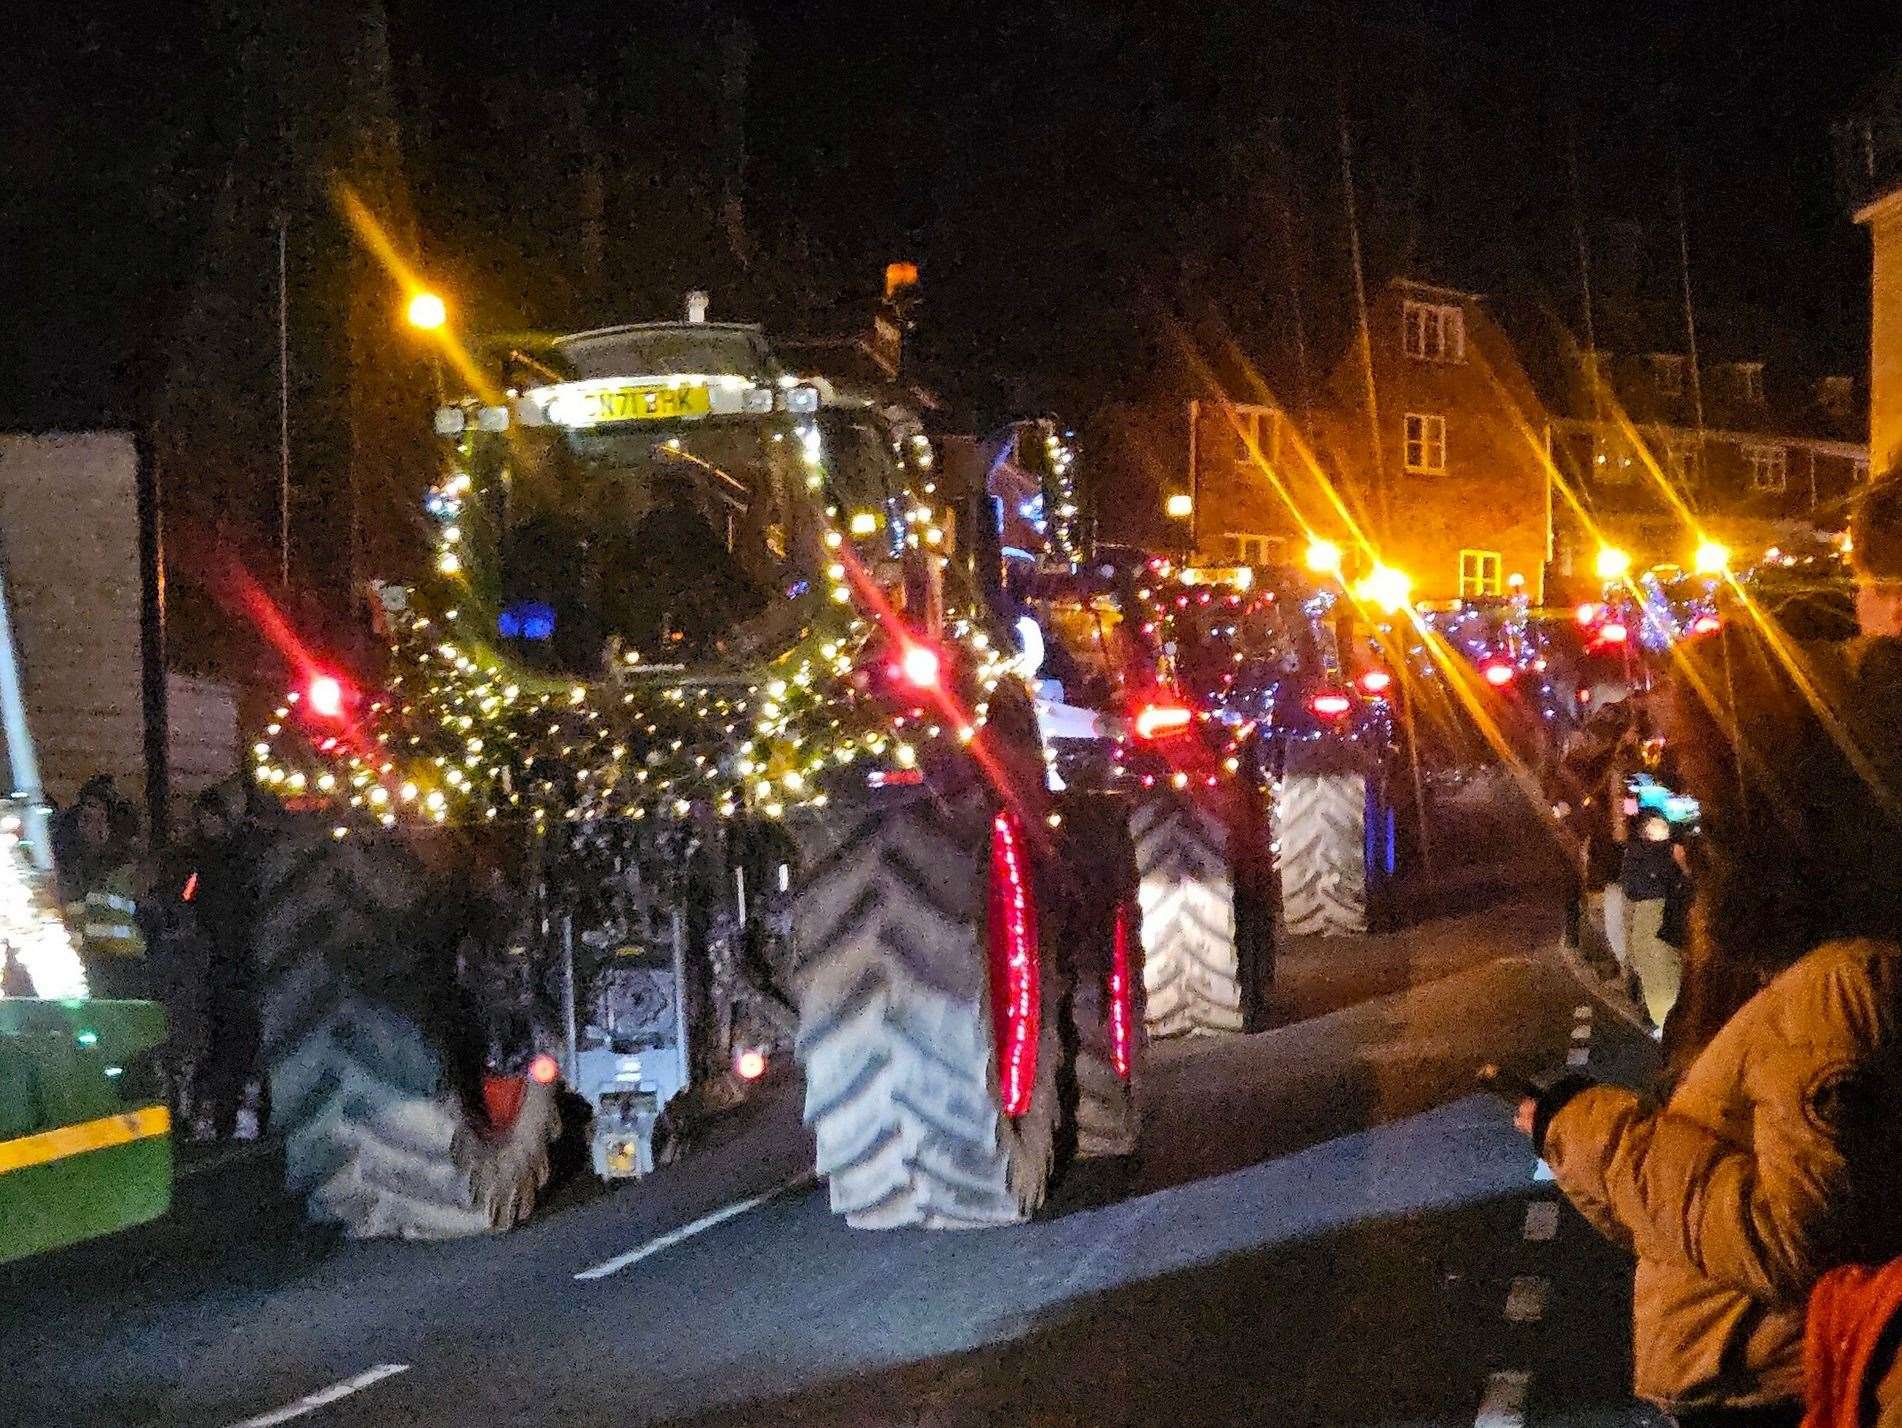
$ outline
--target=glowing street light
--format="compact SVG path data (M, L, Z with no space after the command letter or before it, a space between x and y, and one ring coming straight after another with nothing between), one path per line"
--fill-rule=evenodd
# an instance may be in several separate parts
M1169 495L1166 499L1164 505L1165 514L1171 519L1188 520L1193 514L1193 499L1188 493L1178 492Z
M1340 574L1343 561L1343 553L1338 543L1318 537L1309 542L1305 554L1305 562L1308 570L1317 574Z
M434 292L425 290L415 293L410 299L405 310L406 319L410 325L420 330L431 331L442 328L447 320L447 309L444 300Z
M1701 575L1719 575L1728 569L1732 552L1726 545L1712 540L1703 540L1697 547L1694 554L1694 570Z
M1393 614L1407 605L1411 594L1411 580L1404 572L1384 564L1376 564L1355 587L1355 595L1362 601L1375 607L1388 614Z
M1595 563L1596 574L1602 580L1610 581L1622 578L1629 573L1631 566L1631 558L1628 553L1615 547L1605 546L1598 551Z

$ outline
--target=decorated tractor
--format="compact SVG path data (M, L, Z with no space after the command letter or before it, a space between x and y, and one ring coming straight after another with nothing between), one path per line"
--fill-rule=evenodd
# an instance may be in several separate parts
M290 810L262 890L259 938L275 1120L286 1129L288 1174L314 1215L358 1234L439 1235L506 1227L527 1213L546 1174L561 1074L591 1106L593 1164L604 1175L644 1175L793 1052L833 1207L856 1226L964 1226L1013 1222L1035 1212L1070 1155L1130 1148L1135 1132L1134 939L1121 900L1077 873L1088 819L1065 820L1050 802L1032 701L1014 642L979 578L995 523L940 503L928 444L901 392L783 368L758 327L695 321L607 328L505 353L493 389L437 413L447 461L427 500L435 568L417 585L377 587L384 667L346 672L300 655L299 688L256 745L255 778Z
M1131 889L1140 912L1146 1032L1151 1038L1261 1028L1274 964L1274 905L1267 805L1249 732L1215 720L1185 689L1149 610L1149 572L1108 561L1072 568L1059 560L1035 566L1020 561L1007 577L1006 604L1035 628L1037 709L1052 786L1067 817L1091 817L1108 831L1087 841L1104 867L1098 884Z

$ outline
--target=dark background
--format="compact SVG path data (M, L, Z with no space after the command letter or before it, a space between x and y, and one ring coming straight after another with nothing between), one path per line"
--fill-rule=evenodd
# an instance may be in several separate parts
M562 5L335 0L303 6L30 7L10 16L0 331L0 430L140 424L159 430L176 548L202 563L214 549L269 569L276 525L276 222L289 234L297 583L329 596L357 555L409 521L402 465L428 399L424 356L394 321L396 291L351 242L330 196L333 177L352 181L472 329L508 331L674 315L687 288L710 289L716 317L761 318L780 329L843 322L895 257L921 264L924 300L914 351L954 430L1051 409L1084 426L1116 402L1171 407L1194 392L1192 351L1226 375L1244 360L1290 396L1334 358L1354 308L1341 147L1346 119L1364 271L1370 285L1397 271L1500 295L1581 330L1580 241L1588 252L1601 342L1657 342L1642 329L1680 306L1679 194L1693 291L1712 343L1805 374L1866 368L1868 252L1834 188L1828 127L1902 51L1894 5L1641 3L1084 4L1060 0L868 6L834 0Z

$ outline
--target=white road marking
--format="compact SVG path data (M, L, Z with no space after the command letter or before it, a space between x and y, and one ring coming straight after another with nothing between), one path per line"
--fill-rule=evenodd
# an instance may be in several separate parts
M1575 1007L1574 1014L1575 1018L1581 1020L1589 1020L1593 1014L1593 1007L1589 1004L1580 1004Z
M1534 1323L1544 1316L1551 1285L1549 1280L1535 1276L1518 1276L1513 1279L1505 1305L1504 1314L1509 1323Z
M1574 1026L1571 1033L1571 1038L1576 1041L1584 1041L1589 1039L1592 1033L1592 1028L1589 1023L1581 1023Z
M1549 1182L1554 1181L1555 1177L1550 1167L1543 1159L1539 1159L1535 1164L1533 1175L1534 1182Z
M1475 1428L1525 1428L1525 1409L1530 1377L1528 1372L1517 1370L1506 1370L1490 1374L1475 1420Z
M1566 1061L1568 1067L1581 1067L1587 1064L1589 1057L1589 1048L1581 1045L1568 1050Z
M1539 1200L1528 1203L1523 1232L1523 1239L1530 1242L1550 1241L1555 1237L1559 1222L1559 1207L1556 1201Z
M808 1186L817 1180L816 1172L806 1171L770 1190L722 1208L600 1264L575 1274L574 1280L585 1281L605 1278L793 1190Z
M386 1378L408 1371L410 1366L405 1364L378 1365L304 1397L285 1407L232 1424L229 1428L268 1428L305 1415L329 1404L356 1393Z

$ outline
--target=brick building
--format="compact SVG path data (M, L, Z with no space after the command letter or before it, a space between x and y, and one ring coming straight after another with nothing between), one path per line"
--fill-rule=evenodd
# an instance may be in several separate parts
M1453 289L1396 278L1370 303L1367 342L1349 339L1327 375L1305 430L1270 403L1200 404L1193 419L1194 543L1201 558L1259 562L1298 561L1310 532L1355 550L1357 528L1386 561L1412 577L1416 598L1431 600L1505 593L1518 577L1535 600L1541 595L1550 531L1544 408L1509 339L1477 296Z
M1664 564L1690 567L1699 536L1725 543L1744 562L1771 548L1798 546L1844 524L1849 496L1868 478L1867 414L1853 377L1831 374L1806 383L1757 359L1707 361L1700 367L1684 352L1661 350L1635 354L1583 353L1571 366L1570 378L1549 383L1553 458L1558 474L1591 517L1592 530L1564 498L1555 503L1554 578L1590 584L1600 542L1626 550L1638 569Z

